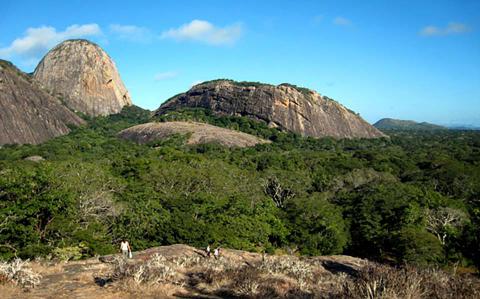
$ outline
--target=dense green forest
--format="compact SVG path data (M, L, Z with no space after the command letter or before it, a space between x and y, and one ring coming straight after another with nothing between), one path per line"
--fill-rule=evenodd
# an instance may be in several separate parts
M241 117L216 117L206 110L193 109L174 112L158 117L157 121L193 119L246 132L269 139L273 143L240 149L228 149L215 144L184 146L185 136L176 136L170 139L145 145L139 145L117 138L117 132L132 125L149 121L150 113L130 106L118 115L88 119L88 125L74 129L70 134L39 145L5 146L0 149L0 254L1 258L70 255L75 258L116 252L120 238L128 238L134 250L167 244L182 243L204 247L208 244L255 251L299 253L309 255L347 254L395 264L480 266L480 131L386 132L392 137L381 139L337 140L330 138L312 139L268 128L265 124ZM46 159L38 163L23 159L35 154Z

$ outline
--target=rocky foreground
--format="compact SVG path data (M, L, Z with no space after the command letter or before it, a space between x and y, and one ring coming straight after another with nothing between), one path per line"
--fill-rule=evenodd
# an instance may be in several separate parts
M15 286L9 281L0 279L0 297L5 298L434 298L477 298L480 294L479 278L454 276L437 270L418 270L414 268L394 268L375 264L366 260L347 256L298 257L286 255L274 256L235 250L222 250L220 258L207 257L204 251L185 245L174 245L154 248L139 252L135 252L133 258L126 260L117 255L104 256L87 260L55 263L49 262L30 262L30 269L21 275L17 275L17 281L27 281L26 276L36 272L38 280L34 285Z

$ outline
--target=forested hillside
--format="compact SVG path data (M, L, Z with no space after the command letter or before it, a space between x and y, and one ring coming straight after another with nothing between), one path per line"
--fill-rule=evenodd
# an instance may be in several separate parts
M0 257L7 259L16 255L23 258L67 254L78 257L115 252L120 238L128 238L135 250L166 244L183 243L196 246L216 245L261 252L296 252L307 255L322 255L342 253L397 264L403 263L471 266L480 264L480 133L475 131L402 132L386 132L392 138L346 140L306 138L269 128L264 124L246 118L214 116L206 110L194 109L173 112L157 117L157 121L182 120L196 120L253 134L273 141L252 148L230 149L214 144L185 146L185 136L178 135L166 140L140 145L117 138L119 130L150 120L150 113L135 107L126 107L121 114L88 119L88 125L73 129L71 133L40 145L4 146L0 150ZM34 162L23 159L36 155L43 157L44 161Z

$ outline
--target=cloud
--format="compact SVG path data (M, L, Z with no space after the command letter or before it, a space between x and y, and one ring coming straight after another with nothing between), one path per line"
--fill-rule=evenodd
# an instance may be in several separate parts
M158 73L154 76L154 80L157 81L159 81L171 79L176 77L180 74L178 72L174 71L168 71L166 72Z
M333 24L340 26L348 26L352 25L351 19L350 21L349 19L342 17L337 17L333 19Z
M75 24L68 27L63 31L58 31L53 27L49 26L45 26L30 28L27 29L23 37L17 38L8 46L0 49L0 57L10 58L15 56L21 58L24 64L28 64L29 65L39 60L39 57L43 56L48 50L60 42L67 39L84 37L89 36L97 36L102 34L100 27L96 24L91 24L79 25Z
M467 32L471 30L470 29L467 25L461 23L451 22L450 21L445 28L430 25L425 27L420 30L419 34L423 36L442 36L449 35L462 34Z
M133 25L129 25L111 24L109 27L110 32L117 36L120 39L135 42L147 42L151 40L152 34L148 28Z
M235 24L223 27L217 27L207 21L201 20L194 20L189 23L181 26L177 28L173 28L163 32L161 35L161 39L173 39L177 41L193 41L200 42L212 45L230 45L235 43L241 36L243 30L241 24Z

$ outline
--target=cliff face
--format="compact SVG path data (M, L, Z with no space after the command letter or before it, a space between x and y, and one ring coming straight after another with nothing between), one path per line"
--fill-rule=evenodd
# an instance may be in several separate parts
M156 111L157 115L183 107L197 107L210 109L218 114L225 115L237 115L246 116L265 121L270 125L306 136L321 137L329 136L339 138L373 138L386 136L357 115L338 103L311 90L300 88L287 84L276 86L264 84L241 82L236 82L229 80L217 80L196 85L186 93L176 96L165 103Z
M41 83L45 88L62 97L66 105L71 109L82 112L90 116L107 115L121 112L121 108L132 103L129 95L118 73L116 66L109 56L97 45L85 40L68 40L58 45L46 54L35 70L34 75L35 80Z
M23 73L10 63L6 61L0 60L0 144L35 144L43 142L54 137L66 134L70 131L67 125L79 125L85 122L66 107L57 99L53 97L39 87L30 77Z

